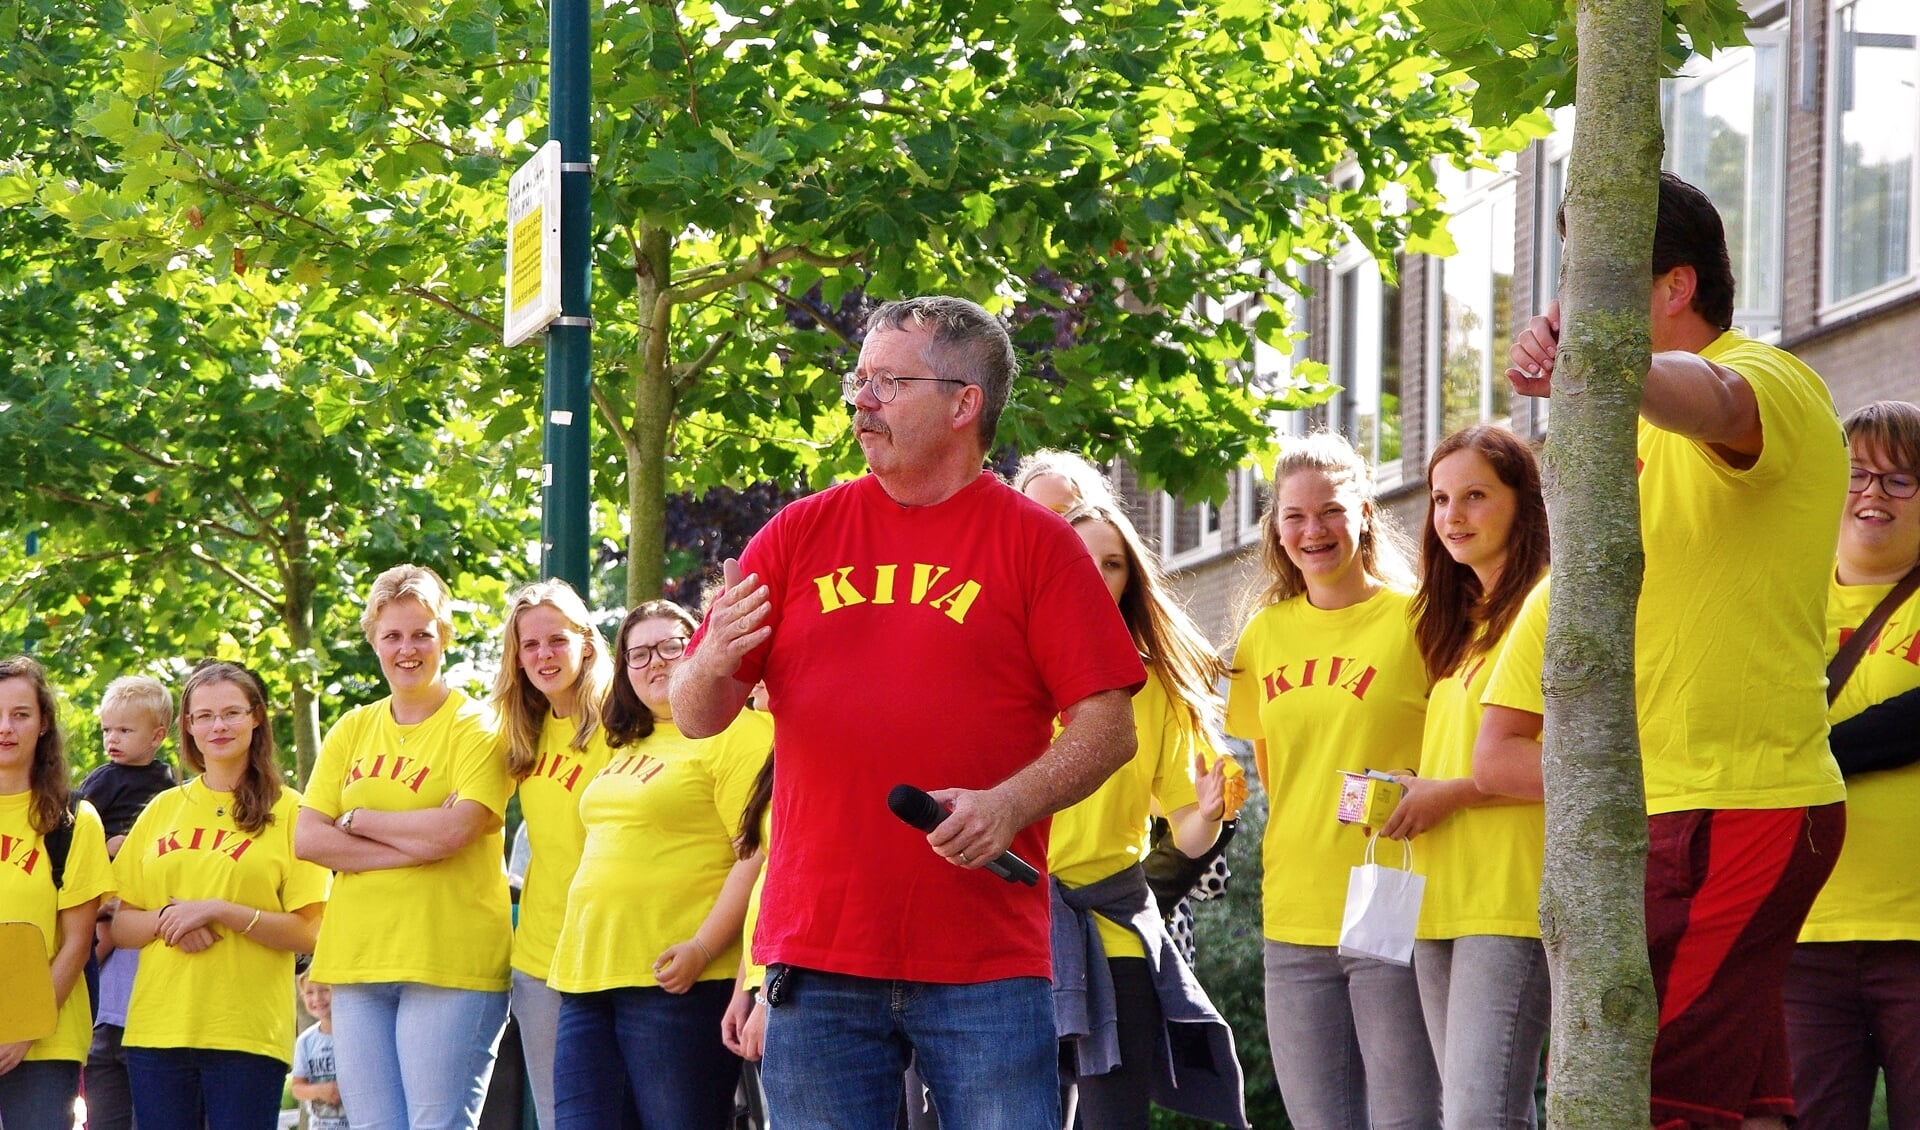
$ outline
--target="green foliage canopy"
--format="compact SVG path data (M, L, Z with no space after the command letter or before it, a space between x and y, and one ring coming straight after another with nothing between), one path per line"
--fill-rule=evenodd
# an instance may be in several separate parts
M858 466L835 392L854 330L843 301L943 289L1021 316L1034 363L1004 437L1021 446L1067 442L1100 457L1126 453L1152 482L1197 495L1218 489L1219 472L1263 446L1269 410L1299 403L1318 371L1276 389L1250 380L1253 339L1292 347L1278 290L1296 263L1356 238L1379 255L1445 246L1429 162L1474 150L1459 93L1414 45L1412 23L1392 0L1240 0L1190 7L1158 0L814 1L754 6L630 1L595 7L596 400L607 428L596 478L603 496L623 500L633 544L629 595L658 591L662 494L766 478L820 485ZM308 318L355 329L366 379L408 380L426 356L464 353L487 441L513 441L534 430L530 352L497 348L504 180L544 134L544 10L526 0L416 0L360 5L179 0L146 6L101 5L72 69L100 75L74 107L70 137L96 158L82 167L37 158L0 175L0 192L27 199L93 245L105 267L188 295L265 276ZM1251 331L1215 320L1207 303L1245 292L1267 294ZM370 403L349 384L314 389L315 413L334 422ZM20 26L33 43L59 37L48 0L29 0Z

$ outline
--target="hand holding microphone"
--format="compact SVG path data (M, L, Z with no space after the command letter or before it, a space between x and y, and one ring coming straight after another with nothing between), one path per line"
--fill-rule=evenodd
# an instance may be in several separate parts
M995 829L996 820L991 813L980 811L976 798L988 795L966 790L941 790L940 794L932 794L903 783L891 789L887 801L889 809L904 822L929 834L930 845L938 852L966 867L983 867L1005 880L1035 886L1039 872L1009 851L993 849L1010 842L1013 832ZM950 812L942 800L952 798L955 806ZM968 847L955 847L964 842Z

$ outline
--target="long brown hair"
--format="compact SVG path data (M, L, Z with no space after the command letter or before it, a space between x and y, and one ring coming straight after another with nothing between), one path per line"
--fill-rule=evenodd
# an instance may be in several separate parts
M1196 734L1204 733L1215 715L1216 685L1230 670L1203 633L1174 598L1155 555L1148 551L1128 517L1109 506L1082 504L1063 516L1073 526L1095 521L1105 523L1118 534L1128 568L1128 579L1117 604L1143 662L1166 684L1185 724Z
M32 799L29 820L34 830L44 837L67 823L71 793L70 772L64 748L64 737L58 721L56 700L43 668L32 658L22 655L0 661L0 680L25 679L33 689L42 728L36 740L29 776L29 792Z
M752 785L742 813L739 831L733 842L736 857L746 859L765 846L761 833L761 823L771 803L774 777L774 751L770 748L767 757Z
M192 698L198 689L216 683L227 683L240 688L247 699L254 723L245 770L232 791L235 826L248 833L257 835L274 821L272 810L283 788L275 760L275 745L263 684L250 670L236 663L207 659L196 666L189 675L180 694L179 731L182 759L196 772L205 774L205 759L187 721L192 711Z
M1285 551L1278 525L1279 496L1284 482L1293 474L1307 470L1322 473L1336 488L1351 487L1361 498L1365 512L1357 516L1360 526L1356 539L1359 560L1367 576L1377 583L1400 589L1411 584L1413 575L1403 535L1384 510L1376 506L1372 468L1344 437L1324 430L1287 439L1272 474L1272 496L1260 524L1262 578L1255 608L1280 603L1306 592L1305 576Z
M1504 428L1481 423L1453 433L1436 446L1427 465L1428 483L1441 460L1461 451L1475 451L1489 462L1500 481L1516 493L1516 511L1507 538L1505 560L1492 592L1484 592L1475 570L1452 559L1434 526L1434 504L1430 493L1422 545L1420 586L1414 598L1415 636L1431 683L1446 677L1466 661L1495 644L1506 634L1526 597L1547 570L1550 558L1550 539L1538 465L1530 446Z
M524 586L511 597L503 631L503 654L489 700L501 721L507 743L507 768L516 780L523 780L537 767L541 733L552 706L546 694L533 685L521 664L519 616L523 611L544 605L554 608L582 639L582 661L573 685L575 696L571 714L575 732L569 744L573 750L585 750L601 723L601 712L610 682L615 676L609 649L592 623L584 602L564 580L547 580Z
M655 722L651 709L640 699L625 668L626 639L632 627L645 620L663 619L677 622L686 627L690 635L699 627L692 614L678 604L665 600L653 600L638 605L627 614L616 633L614 649L620 660L601 717L609 748L616 748L644 739L653 733Z

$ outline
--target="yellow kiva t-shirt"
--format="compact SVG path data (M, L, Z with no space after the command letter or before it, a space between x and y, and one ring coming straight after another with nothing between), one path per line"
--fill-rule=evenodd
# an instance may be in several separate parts
M518 786L522 814L527 825L531 851L513 943L512 968L543 980L548 977L566 909L567 896L585 836L579 812L580 799L590 781L610 759L603 728L596 728L583 751L570 748L575 734L575 721L549 715L541 731L539 759L533 771Z
M1538 902L1544 851L1544 806L1538 802L1495 804L1459 810L1414 841L1427 877L1418 936L1427 939L1449 939L1475 935L1539 937ZM1504 637L1433 686L1427 709L1419 774L1432 779L1471 777L1473 750L1484 711L1483 699L1496 667L1515 646L1525 649L1533 636L1525 624L1530 609L1538 615L1543 629L1547 583L1543 580L1529 595ZM1539 652L1534 652L1534 680L1537 693Z
M1636 624L1636 689L1648 811L1653 814L1694 809L1774 809L1826 804L1845 799L1845 786L1827 745L1822 649L1827 586L1849 470L1848 449L1825 384L1793 356L1729 330L1700 355L1741 375L1756 395L1765 441L1754 467L1734 470L1703 445L1639 422L1640 492L1646 565Z
M1920 764L1896 769L1863 773L1848 778L1846 838L1836 865L1803 926L1801 942L1920 940L1920 886L1911 867L1914 813L1920 810ZM1910 597L1892 616L1844 686L1829 715L1833 723L1844 721L1868 707L1920 686L1920 601ZM1893 586L1889 585L1843 586L1835 582L1830 589L1827 650L1830 657Z
M101 819L92 805L82 800L75 806L73 832L60 888L55 889L42 835L33 829L31 819L31 792L0 795L0 920L28 922L38 928L44 938L49 961L59 951L58 913L114 892ZM33 1043L25 1054L26 1061L85 1061L91 1038L90 998L84 976L77 980L60 1009L54 1033Z
M743 965L740 987L744 989L757 989L764 985L766 977L766 966L754 961L752 955L752 943L758 921L767 872L763 862L751 890L743 923L741 941ZM763 853L771 848L771 805L761 817L760 843Z
M257 834L241 831L233 818L231 794L211 792L199 777L154 797L133 825L113 865L123 903L151 911L173 900L220 899L269 912L295 911L326 900L331 875L324 867L295 858L293 844L300 798L292 789L283 789L272 809L272 821ZM142 948L122 1040L128 1047L183 1048L245 1052L291 1062L294 1038L294 954L264 946L253 938L216 925L217 943L192 955L157 940Z
M669 722L657 723L653 734L637 743L613 749L611 760L588 786L580 808L587 835L571 889L549 983L563 993L658 985L652 963L670 946L691 939L712 908L736 859L733 843L754 780L773 746L773 723L766 714L744 710L724 732L707 739L687 739ZM737 935L715 951L699 980L731 979L738 968L741 947Z
M1226 726L1231 736L1266 741L1266 762L1260 768L1270 807L1263 845L1263 928L1266 939L1303 945L1334 946L1338 941L1350 870L1363 862L1367 830L1336 821L1342 771L1391 770L1417 766L1428 687L1409 617L1409 594L1383 589L1361 604L1335 610L1316 609L1302 596L1260 609L1242 632L1234 657Z
M502 836L499 822L447 859L404 867L337 874L310 973L314 980L331 984L409 982L480 991L505 991L509 984L511 921ZM352 807L401 812L437 808L453 793L503 814L512 783L490 714L456 689L436 712L422 723L397 725L388 699L350 710L327 735L302 804L333 820Z
M1132 699L1137 745L1136 755L1087 797L1052 816L1047 871L1068 887L1080 887L1101 880L1141 861L1150 849L1150 802L1158 800L1162 814L1197 803L1192 763L1197 747L1212 744L1180 715L1164 679L1150 667L1148 680ZM1108 957L1145 957L1142 943L1130 930L1101 916L1093 916Z

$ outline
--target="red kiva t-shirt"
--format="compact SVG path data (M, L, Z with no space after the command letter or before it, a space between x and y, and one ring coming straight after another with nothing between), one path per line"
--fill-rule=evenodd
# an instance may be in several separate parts
M869 475L791 504L750 541L740 565L770 585L774 634L736 673L741 682L767 681L776 725L776 781L768 872L754 945L756 960L873 978L961 983L1050 974L1047 885L1030 888L945 862L885 805L892 787L989 789L1037 758L1050 743L1055 716L1101 690L1137 690L1146 675L1127 630L1082 541L1061 518L987 474L935 507L901 507ZM1019 832L1010 850L1044 871L1047 820Z

